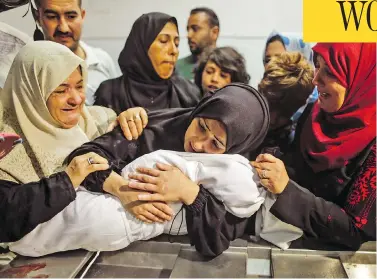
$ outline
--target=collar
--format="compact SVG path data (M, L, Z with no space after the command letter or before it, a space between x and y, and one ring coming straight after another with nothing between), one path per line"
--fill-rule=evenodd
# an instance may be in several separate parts
M100 61L97 56L92 47L91 47L82 41L80 39L80 48L81 46L84 51L86 56L85 62L87 63L88 67L93 65L97 65Z

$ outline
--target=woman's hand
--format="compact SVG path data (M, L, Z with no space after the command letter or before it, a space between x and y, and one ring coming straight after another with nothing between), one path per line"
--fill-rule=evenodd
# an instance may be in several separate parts
M112 172L106 180L104 184L103 190L117 197L120 201L125 209L133 214L137 218L143 221L148 223L169 221L174 214L173 210L166 204L161 202L138 202L138 195L144 192L133 190L128 187L129 181L125 179L117 173Z
M157 169L145 168L143 167L137 168L138 173L133 173L129 175L129 178L137 181L129 181L129 187L135 189L148 192L152 192L155 194L143 193L138 195L138 200L149 201L156 201L175 202L180 201L188 205L194 203L199 191L199 186L184 175L178 168L163 164L157 163Z
M131 189L126 186L122 186L119 190L117 196L121 201L125 209L133 214L137 218L144 222L149 223L157 222L162 223L166 221L170 221L174 213L172 209L165 203L161 202L144 202L138 201L138 195L139 195L145 192L137 191Z
M157 222L162 223L166 221L170 221L174 213L170 207L166 204L162 202L147 202L135 201L126 205L125 208L130 212L137 218L144 222L149 223ZM136 193L140 195L140 192Z
M109 127L108 132L115 128L116 126L120 125L125 136L127 140L135 140L141 135L143 130L146 126L148 122L148 117L147 113L144 108L140 107L135 107L127 110L119 114L116 120Z
M278 194L282 193L286 187L289 181L289 179L284 163L279 159L269 154L260 154L255 160L249 163L257 170L258 174L261 179L261 184L268 189L271 193Z
M100 171L108 169L109 167L108 161L104 158L95 153L92 152L75 157L70 163L65 170L71 181L73 186L77 188L89 174L96 171Z

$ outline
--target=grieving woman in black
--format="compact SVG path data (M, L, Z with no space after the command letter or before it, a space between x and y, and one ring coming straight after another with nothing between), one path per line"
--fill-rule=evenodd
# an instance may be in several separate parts
M140 192L132 191L126 186L128 182L118 174L126 164L143 155L161 149L180 151L206 153L213 153L244 154L258 147L263 140L268 130L269 120L269 114L266 100L256 90L249 86L241 84L230 84L213 93L208 93L195 108L162 110L149 112L149 118L148 125L141 136L135 141L128 141L119 129L102 136L91 142L85 144L71 153L68 158L68 162L76 156L89 152L94 152L108 160L111 166L110 170L98 172L94 175L89 175L82 184L89 190L99 192L108 192L118 197L129 211L145 222L155 221L151 215L155 215L156 208L148 208L146 213L141 213L140 209L135 210L142 202L137 202ZM185 204L188 233L192 243L201 254L208 256L216 256L228 248L230 241L243 235L248 223L248 219L238 218L225 211L224 205L205 189L191 181L182 193L186 196L178 198ZM175 170L167 170L167 181L181 177L182 182L185 178Z
M118 61L123 74L119 78L104 81L97 90L95 94L95 105L112 108L116 112L122 112L128 108L137 107L141 107L151 110L170 108L184 108L196 106L200 99L200 94L199 90L195 85L173 73L179 52L178 48L179 42L178 26L175 18L166 14L154 12L143 15L136 20L128 37L125 46L120 55Z

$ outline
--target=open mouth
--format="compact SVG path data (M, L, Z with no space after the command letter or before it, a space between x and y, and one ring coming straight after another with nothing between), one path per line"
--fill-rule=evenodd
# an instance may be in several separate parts
M209 85L208 88L208 89L212 91L215 90L220 89L218 87L213 85Z

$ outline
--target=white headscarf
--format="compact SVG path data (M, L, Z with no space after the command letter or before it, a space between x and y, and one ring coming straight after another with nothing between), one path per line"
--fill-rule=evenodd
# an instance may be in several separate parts
M69 129L63 129L51 115L47 107L46 103L51 93L76 69L80 66L85 85L87 80L87 69L84 61L63 45L48 41L38 41L29 43L20 50L13 62L0 98L0 123L2 132L13 132L19 134L24 140L24 144L18 146L6 157L0 161L0 179L9 179L19 182L25 183L38 180L45 176L51 175L59 170L66 156L72 151L84 143L100 135L96 125L96 121L84 105L79 124Z
M266 41L266 45L268 41L268 40L273 37L277 35L281 38L284 43L284 46L287 52L298 52L302 53L307 60L312 64L313 64L313 54L312 47L309 43L305 43L303 40L302 35L299 33L287 32L282 32L272 31L269 35ZM267 45L264 46L263 55L263 61L265 57L266 47Z

